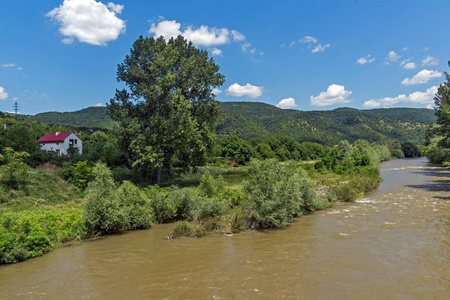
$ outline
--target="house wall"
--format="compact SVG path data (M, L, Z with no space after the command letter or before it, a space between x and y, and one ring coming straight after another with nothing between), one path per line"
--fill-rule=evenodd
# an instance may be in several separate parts
M78 149L79 149L77 153L82 154L82 141L72 133L63 141L65 142L53 143L40 143L41 150L59 152L60 155L67 155L67 150L70 146L70 140L76 140L76 143L73 144L74 147Z

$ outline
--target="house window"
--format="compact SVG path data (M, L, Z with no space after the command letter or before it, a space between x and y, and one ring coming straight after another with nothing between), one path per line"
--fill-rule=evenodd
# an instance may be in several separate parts
M59 156L60 152L60 149L56 149L56 152Z
M56 143L56 145L59 145L59 143Z
M75 140L75 144L77 144L77 140L75 138L74 142Z

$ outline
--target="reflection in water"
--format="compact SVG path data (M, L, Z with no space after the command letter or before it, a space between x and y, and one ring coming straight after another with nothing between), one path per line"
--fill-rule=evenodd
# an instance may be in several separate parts
M0 298L5 299L125 299L320 299L450 299L450 250L449 231L450 227L449 170L431 167L424 159L389 161L382 165L383 182L379 189L354 203L340 203L330 209L299 218L286 229L244 233L230 237L214 234L199 239L183 238L172 240L164 239L172 230L172 224L155 226L149 230L132 232L76 243L60 248L45 256L14 265L0 266Z

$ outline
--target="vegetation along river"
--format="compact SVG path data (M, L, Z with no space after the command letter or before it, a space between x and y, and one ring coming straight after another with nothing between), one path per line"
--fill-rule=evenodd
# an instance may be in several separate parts
M156 225L152 229L119 234L81 242L72 242L44 256L13 265L0 266L0 298L5 299L255 299L450 299L450 170L429 165L425 159L400 159L381 164L383 181L378 190L353 203L340 203L329 209L296 219L292 225L282 230L255 231L229 236L214 234L201 238L165 239L172 231L172 224Z

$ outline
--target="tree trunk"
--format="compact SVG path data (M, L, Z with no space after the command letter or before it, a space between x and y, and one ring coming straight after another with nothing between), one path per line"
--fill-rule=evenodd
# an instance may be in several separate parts
M162 167L157 167L156 174L156 181L157 185L161 187L161 183L162 171Z

